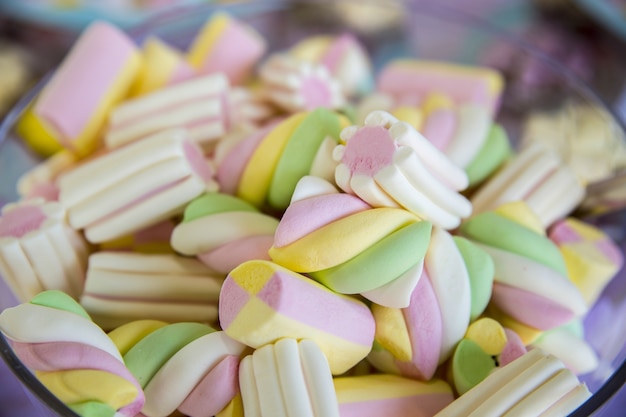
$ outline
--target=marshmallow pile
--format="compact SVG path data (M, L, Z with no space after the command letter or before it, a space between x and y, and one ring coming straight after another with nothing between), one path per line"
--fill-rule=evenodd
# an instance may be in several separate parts
M365 416L566 415L592 395L576 376L595 370L599 359L581 332L581 320L624 263L620 249L602 230L570 216L584 196L585 186L555 152L539 142L515 151L504 127L496 121L505 81L496 70L408 58L392 60L374 75L368 52L351 33L311 36L284 50L274 51L253 27L226 14L214 14L183 52L152 36L140 46L114 26L98 21L86 29L55 73L15 126L27 145L47 158L23 176L17 185L21 200L3 207L0 219L0 274L22 304L0 312L0 330L19 358L53 394L80 416L320 416Z

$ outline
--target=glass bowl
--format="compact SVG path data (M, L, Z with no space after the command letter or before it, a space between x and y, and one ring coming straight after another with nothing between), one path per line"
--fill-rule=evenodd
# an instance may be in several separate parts
M571 111L572 107L585 109L585 114L601 124L607 136L606 158L600 165L602 169L593 181L609 177L623 168L623 162L611 148L623 149L625 129L619 120L591 89L565 67L516 38L474 17L441 5L416 2L366 2L356 1L295 2L275 1L175 8L128 31L140 44L148 35L155 35L184 50L206 19L217 10L225 10L255 27L265 37L273 50L282 50L310 34L353 32L370 52L374 70L396 57L413 57L442 60L460 63L497 66L504 74L507 82L497 119L506 129L513 145L517 147L524 138L530 122L538 115L558 116L562 124L554 126L556 136L565 119L569 130L576 132L580 121ZM622 270L610 284L583 322L588 340L601 359L598 369L581 377L594 395L572 415L586 417L601 408L626 382L626 275ZM44 83L45 78L17 104L0 125L0 206L18 198L15 185L20 175L38 162L39 158L26 148L13 131L16 120ZM4 338L0 336L0 354L19 380L40 416L76 416L67 407L45 389L14 355ZM609 233L626 253L626 213L619 211L607 212L601 210L588 219ZM15 305L17 301L0 279L0 310ZM577 148L575 142L582 139L574 135L565 139L559 146L566 160ZM542 76L551 81L548 85L531 83L520 62L532 69L533 77Z

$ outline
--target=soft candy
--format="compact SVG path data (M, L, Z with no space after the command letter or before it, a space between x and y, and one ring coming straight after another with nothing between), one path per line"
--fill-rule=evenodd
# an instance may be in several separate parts
M504 83L503 77L498 71L485 67L466 66L452 63L410 59L398 59L390 62L383 68L377 78L377 91L391 95L398 102L405 104L418 104L424 102L430 94L441 93L450 97L455 104L477 104L490 110L494 115L499 106L500 98Z
M336 165L332 157L332 151L339 141L339 134L342 128L348 124L344 116L324 108L319 108L310 112L297 113L282 121L266 134L253 138L255 146L248 159L239 162L244 164L237 188L236 195L258 207L275 211L282 211L288 206L293 192L299 179L306 175L315 175L327 179L332 177Z
M548 236L558 247L564 258L570 280L577 286L589 306L593 305L605 287L621 268L624 262L621 250L606 233L594 226L573 218L568 218L557 222L549 229Z
M269 343L273 343L282 338L310 339L317 343L326 356L333 374L342 374L365 357L369 351L374 337L374 320L370 311L365 304L353 298L335 293L312 280L268 261L252 260L242 264L230 272L224 283L220 294L219 309L220 326L231 337L253 348L258 348Z
M320 107L325 107L331 109L338 109L345 105L345 99L337 82L330 75L324 66L297 59L287 54L274 54L259 68L259 74L268 100L287 111L293 113L300 111L308 111Z
M417 284L410 295L410 302L407 307L400 310L373 304L371 308L376 321L376 344L367 359L380 370L422 380L428 380L432 378L438 366L452 354L456 345L464 336L470 322L473 301L471 281L475 281L474 288L477 293L490 294L493 275L483 277L473 271L471 279L463 256L454 239L445 231L434 227L425 259L424 268ZM486 257L475 247L474 252L480 257ZM478 311L486 305L479 301ZM493 271L488 268L486 272Z
M563 363L554 357L545 353L539 349L533 349L528 353L492 373L479 384L436 414L436 417L470 416L474 417L483 416L498 416L502 415L519 416L537 415L546 416L561 416L566 415L573 411L591 395L586 386L578 381L575 375L564 367Z
M274 241L274 232L279 223L277 219L262 213L255 207L245 201L223 193L207 193L195 199L187 205L182 222L176 226L171 237L172 245L177 251L185 255L195 255L211 269L224 276L234 268L247 260L258 259L270 260L268 251Z
M110 109L125 97L140 68L141 62L140 55L133 41L118 29L104 22L95 22L85 30L38 97L33 108L33 115L60 145L82 156L88 155L99 146L100 135Z
M517 320L527 325L538 329L545 330L558 326L584 314L587 308L581 293L568 278L564 260L555 244L548 239L539 221L525 203L519 202L503 206L495 211L478 214L463 223L460 229L461 234L471 240L488 253L493 259L495 267L495 279L492 301L498 308Z
M108 330L129 322L141 319L152 319L170 322L190 321L215 322L217 318L217 303L222 282L222 278L215 276L214 272L195 259L184 258L173 254L146 254L102 251L90 255L84 291L80 298L81 305L87 310L96 323Z
M0 315L0 330L7 337L15 352L25 366L34 371L38 379L54 394L80 415L84 417L117 415L133 417L140 411L144 403L144 393L135 377L126 368L122 356L115 345L99 327L91 321L90 317L78 303L67 295L58 291L45 291L34 297L31 301L12 308L5 309Z
M66 223L66 212L62 205L56 202L47 202L41 199L32 199L5 205L2 209L0 220L0 272L13 292L22 302L26 302L43 290L60 290L77 299L83 290L85 270L89 248L83 237Z
M184 130L174 129L159 133L96 158L65 174L59 179L60 201L68 210L69 223L76 229L85 229L86 238L94 244L120 237L162 221L182 211L188 202L209 189L215 189L212 170L198 146L191 141Z
M343 33L337 36L317 35L306 38L289 49L288 54L299 59L321 64L327 69L331 76L337 80L346 96L351 96L369 91L372 87L372 65L365 49L356 37L349 33Z
M170 85L179 83L194 77L197 75L195 70L185 59L184 55L179 51L165 43L156 37L150 37L143 42L142 51L143 62L142 67L129 93L130 96L140 96Z
M236 394L239 358L246 347L235 341L222 332L200 323L183 322L160 326L141 321L129 323L111 332L110 337L124 345L124 361L145 391L146 401L141 413L148 417L165 417L177 410L199 416L213 416L228 404ZM209 388L213 393L206 395Z
M232 85L242 85L250 76L256 64L265 53L267 46L265 40L249 25L225 13L215 13L193 40L189 49L187 58L191 65L201 74L224 73Z
M227 80L221 73L197 78L161 89L140 97L125 101L111 111L105 138L105 143L108 148L116 148L128 143L133 142L169 128L185 128L188 132L189 137L203 148L211 149L215 142L228 130L227 110L225 106L229 86Z
M299 342L293 339L281 339L275 343L260 347L252 354L242 359L239 371L239 381L245 417L340 417L339 409L328 361L320 349L313 341L305 339Z
M335 173L336 184L345 192L357 195L374 207L400 207L443 228L452 229L458 226L462 218L468 217L472 211L472 207L468 200L457 192L468 186L468 179L464 171L452 163L446 156L441 153L408 123L402 122L386 112L376 111L369 114L363 127L353 126L343 130L341 136L346 145L337 145L333 155L338 164Z
M357 197L339 192L329 183L313 177L303 177L297 186L291 203L283 216L275 234L274 244L270 249L269 254L273 261L294 271L307 274L334 291L345 294L361 294L372 301L386 305L402 307L408 305L408 297L420 277L424 254L429 243L432 226L429 222L423 222L405 210L390 208L373 209Z
M76 155L67 150L61 150L37 165L33 168L25 173L18 179L17 190L20 196L27 199L40 197L49 201L57 201L59 192L58 186L56 182L57 178L63 173L76 166L77 160Z
M566 165L555 152L546 148L540 144L533 144L520 152L472 195L471 199L474 209L474 213L480 213L494 209L505 203L519 201L525 201L536 214L545 228L568 215L583 199L585 190L571 169Z
M344 376L334 378L334 384L341 417L377 417L382 415L392 417L410 416L423 417L431 417L453 401L454 397L450 387L445 381L438 379L427 382L421 382L392 375L378 374L373 374L362 376Z

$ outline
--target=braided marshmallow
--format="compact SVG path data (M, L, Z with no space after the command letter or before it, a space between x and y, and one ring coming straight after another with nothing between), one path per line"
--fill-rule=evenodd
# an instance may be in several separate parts
M440 227L452 229L458 226L462 218L469 216L472 210L470 202L457 192L468 186L468 178L464 171L455 165L410 125L383 111L374 111L368 115L364 127L352 126L342 130L341 138L346 144L336 146L333 156L339 163L335 172L335 180L339 187L347 193L355 194L374 207L402 207Z
M185 322L171 324L150 320L138 320L114 329L109 335L116 343L122 353L125 362L144 390L146 399L142 414L148 417L167 417L178 409L183 414L199 417L212 417L225 407L237 393L239 358L245 347L229 337L223 332L201 323Z
M90 317L79 304L66 294L54 290L40 293L28 303L4 310L0 315L0 330L7 338L15 353L25 366L34 371L38 379L57 397L80 415L116 415L128 417L135 416L141 409L144 403L144 394L138 382L125 365L122 356L116 346L101 328L91 321Z
M268 59L259 70L260 78L266 87L268 99L285 110L293 113L305 110L312 110L318 107L326 107L332 109L340 108L346 103L338 82L331 77L327 69L320 64L309 62L284 54L275 54Z
M288 337L273 344L265 345L243 359L239 369L239 381L244 410L246 417L339 417L339 409L331 372L326 358L315 342L306 339L299 342Z
M64 291L76 298L82 293L88 253L88 245L79 233L68 225L65 219L66 211L58 202L47 202L40 198L5 205L0 216L0 272L13 292L23 303L42 291L54 289Z

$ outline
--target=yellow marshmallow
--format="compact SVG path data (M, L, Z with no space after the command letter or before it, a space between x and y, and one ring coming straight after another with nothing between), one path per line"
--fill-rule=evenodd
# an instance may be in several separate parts
M137 387L125 379L121 377L105 371L80 369L76 370L45 372L36 372L38 379L60 400L67 404L72 404L87 401L98 401L107 404L117 410L133 402L139 393Z
M502 325L495 320L490 318L481 318L471 323L466 332L465 337L473 341L485 352L490 355L499 355L504 348L507 342L506 334Z
M412 348L410 338L404 317L401 309L384 307L373 303L371 308L376 322L375 340L398 360L405 362L411 361L412 357Z

